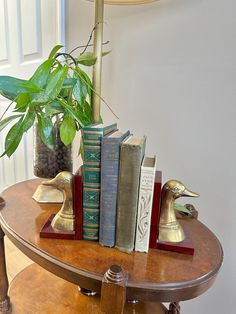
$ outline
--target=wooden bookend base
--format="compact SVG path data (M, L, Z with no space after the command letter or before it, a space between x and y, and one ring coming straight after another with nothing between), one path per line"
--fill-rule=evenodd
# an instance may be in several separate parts
M32 197L36 202L41 203L63 203L63 193L59 190L54 187L40 184L37 188Z
M157 243L156 248L159 249L163 250L176 252L185 254L192 255L194 254L194 249L193 245L190 231L187 227L183 226L182 226L186 237L184 241L178 243L168 242L162 242L158 240L157 239Z
M40 237L43 238L63 239L69 239L73 240L76 239L76 234L74 231L72 232L56 230L51 226L51 223L55 215L56 214L54 214L50 216L47 221L42 228L40 232Z

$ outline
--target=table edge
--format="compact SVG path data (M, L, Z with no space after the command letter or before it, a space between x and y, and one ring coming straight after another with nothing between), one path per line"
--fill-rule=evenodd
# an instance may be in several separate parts
M101 285L103 276L76 268L71 265L61 261L55 257L38 248L21 237L9 227L0 213L0 224L4 232L13 243L25 254L35 262L47 270L64 279L88 289L94 290L99 293L101 289ZM154 283L146 282L138 283L128 279L127 286L127 295L138 295L140 300L150 300L150 294L152 294L155 301L159 301L160 297L162 302L174 301L175 295L184 294L183 300L191 299L198 296L211 287L222 264L223 260L223 250L218 238L214 234L219 248L221 257L218 264L212 271L201 277L195 280L181 282L167 283ZM149 294L148 299L145 295L145 292ZM200 289L202 285L204 289ZM189 293L186 293L188 289Z

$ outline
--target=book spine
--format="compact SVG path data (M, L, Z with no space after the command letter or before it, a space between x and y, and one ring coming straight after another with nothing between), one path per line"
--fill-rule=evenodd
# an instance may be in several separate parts
M152 208L151 221L150 235L149 244L149 248L156 248L157 244L158 234L159 227L160 213L161 193L162 179L162 172L160 171L156 171L154 187L154 192Z
M97 241L99 238L99 220L100 178L101 152L101 140L104 135L116 129L118 125L114 124L103 128L99 128L85 127L83 130L84 161L83 182L83 239L88 240Z
M151 217L152 204L154 188L155 168L142 167L141 172L140 182L139 195L138 209L137 220L136 232L135 247L135 251L144 252L148 252L149 244L150 229Z
M83 168L84 168L83 175L83 183L85 187L99 188L100 186L100 167L92 167L88 166L85 164Z
M107 126L103 129L103 134L106 135L110 133L115 130L117 130L117 123L114 123L114 124Z
M138 146L126 145L125 143L121 145L120 160L120 168L119 181L118 198L117 213L116 236L116 248L124 252L130 253L134 249L134 245L136 225L137 208L138 196L139 184L140 170L142 161L144 154L144 145Z
M98 240L99 224L99 202L100 190L99 188L87 187L84 184L83 189L83 239L85 240L89 240L94 241Z
M103 135L103 130L99 130L91 128L87 128L83 130L84 161L83 184L83 240L89 240L94 241L98 240L99 226L99 207L100 177L101 143L101 139Z
M75 239L78 240L82 240L83 217L83 190L82 173L82 166L75 174L73 180L73 207L75 219Z
M117 194L118 183L119 163L119 154L120 142L115 140L109 139L111 140L104 140L102 143L101 168L101 188L100 211L100 226L99 241L101 245L106 246L113 247L115 244L115 238L116 216Z

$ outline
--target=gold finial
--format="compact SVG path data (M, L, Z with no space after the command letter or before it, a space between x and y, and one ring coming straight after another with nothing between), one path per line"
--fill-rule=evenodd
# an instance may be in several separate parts
M73 176L70 172L64 171L58 174L55 178L47 181L43 181L42 184L48 186L52 186L62 191L63 195L63 204L59 212L57 213L52 221L51 226L55 229L63 231L74 231L74 220L73 207L72 186L72 182Z
M185 235L183 230L176 218L174 206L174 201L178 198L182 196L189 197L198 197L199 194L192 192L186 188L184 184L179 181L175 180L171 180L166 182L162 189L161 194L161 212L159 228L159 240L163 242L175 242L175 243L183 241L185 239Z

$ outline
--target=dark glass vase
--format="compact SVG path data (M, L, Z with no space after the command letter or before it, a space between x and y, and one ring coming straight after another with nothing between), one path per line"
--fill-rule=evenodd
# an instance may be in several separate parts
M52 150L50 149L42 142L37 124L34 127L34 175L41 178L54 178L59 172L64 171L68 171L72 172L72 145L65 146L62 142L60 138L59 131L59 127L56 123L53 128L53 133L55 141L54 149Z

